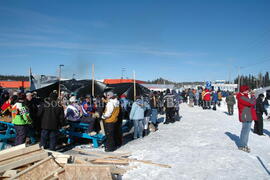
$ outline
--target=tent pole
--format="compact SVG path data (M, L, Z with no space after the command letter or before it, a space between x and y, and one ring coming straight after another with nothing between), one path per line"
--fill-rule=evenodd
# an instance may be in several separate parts
M134 86L134 101L136 101L136 75L134 70L133 72Z
M93 63L92 65L92 97L96 96L95 95L95 76L94 78L95 68Z

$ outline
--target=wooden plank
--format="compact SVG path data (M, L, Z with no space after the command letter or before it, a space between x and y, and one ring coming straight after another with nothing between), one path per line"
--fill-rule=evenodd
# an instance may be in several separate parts
M36 145L31 146L21 149L15 150L11 152L8 152L4 154L0 155L0 162L5 160L20 156L34 151L40 150L40 148L38 144Z
M11 178L11 177L16 175L18 171L19 170L9 170L7 171L3 174L1 178Z
M22 145L15 146L4 150L0 151L0 155L1 155L12 152L17 150L22 149L26 147L26 144L20 144Z
M91 163L82 159L78 158L75 159L75 164L85 164L90 166L94 166L97 167L95 166L102 167L109 167L112 174L123 175L127 172L126 171L125 169L114 166L102 165L94 165Z
M22 171L15 176L14 176L10 179L15 179L23 175L24 174L25 174L37 167L41 164L45 163L45 162L50 160L51 159L53 158L50 156L37 163Z
M38 150L38 151L31 152L26 154L24 154L20 156L8 159L4 161L0 161L0 167L3 165L5 165L9 163L15 162L25 158L32 157L30 156L38 154L45 151L41 150Z
M39 180L45 177L52 172L59 168L63 168L60 165L55 162L53 157L51 156L47 158L46 158L43 160L30 167L26 170L18 175L17 177L13 177L13 179L23 179L21 180L27 179L32 180L30 179L37 180L35 179Z
M88 155L101 157L104 158L114 158L127 157L131 156L131 153L106 153L94 151L89 151L78 149L73 149L74 151L84 154Z
M90 161L94 164L108 164L123 165L129 165L129 161L125 159L119 159L115 160L111 159L97 159L92 161Z
M0 166L0 173L2 173L8 170L14 169L19 167L22 166L26 165L30 163L36 162L45 158L48 157L48 153L46 152L43 152L36 154L29 157L23 158L19 160L5 164Z
M106 167L94 167L86 165L69 164L71 165L65 165L65 179L68 180L112 180L111 171L110 173L110 168Z
M54 171L53 171L43 178L41 179L43 180L47 180L52 179L52 178L57 176L59 174L65 171L64 168L60 167L59 168Z
M151 162L153 161L139 160L135 159L123 158L118 159L121 160L125 160L129 162L138 162L151 165L158 166L158 167L171 168L171 167L172 166L163 164L155 163Z

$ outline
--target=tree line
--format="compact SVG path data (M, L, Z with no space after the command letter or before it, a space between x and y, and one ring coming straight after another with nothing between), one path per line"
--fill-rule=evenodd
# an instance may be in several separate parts
M3 81L29 81L29 77L28 76L14 75L0 75L0 80Z
M263 87L265 87L270 86L269 72L267 72L263 75L264 74L260 73L256 76L252 75L253 74L246 75L242 75L239 77L240 79L240 85L247 85L252 89ZM234 81L235 84L238 84L239 79L238 78L238 76Z

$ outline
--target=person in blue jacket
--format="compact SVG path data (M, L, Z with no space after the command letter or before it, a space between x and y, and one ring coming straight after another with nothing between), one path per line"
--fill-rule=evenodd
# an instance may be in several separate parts
M132 120L134 124L134 139L141 138L143 137L144 121L145 108L144 101L140 98L142 97L136 97L136 101L133 103L130 114L130 120Z
M218 95L217 91L214 91L212 95L213 111L214 110L216 110L216 106L218 101Z

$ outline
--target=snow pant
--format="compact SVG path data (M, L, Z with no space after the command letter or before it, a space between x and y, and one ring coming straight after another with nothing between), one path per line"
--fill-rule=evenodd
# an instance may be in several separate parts
M134 126L134 139L141 138L143 137L143 127L144 129L143 121L145 120L141 119L139 120L133 120Z
M145 117L144 120L143 125L144 123L144 130L147 130L148 128L149 123L150 119L150 117Z
M219 98L218 103L219 108L221 105L222 98L221 101Z
M175 118L174 120L175 116L175 109L173 108L166 108L166 122L169 123L174 123L175 122Z
M48 148L48 143L49 145L49 149L53 151L55 151L57 142L57 132L59 131L55 130L48 130L42 129L41 132L41 137L40 146L46 148ZM49 138L49 143L48 141Z
M14 125L14 128L16 132L15 145L16 146L22 144L24 144L26 140L26 138L28 131L28 125Z
M216 110L216 106L217 102L213 102L213 110Z
M234 111L234 105L227 105L228 109L228 113L229 115L233 115Z
M240 142L239 146L242 147L247 147L248 145L249 134L250 132L252 121L245 121L247 122L242 122L242 128L240 138Z
M189 101L189 106L192 107L194 106L194 102L193 98L190 98Z
M157 123L158 113L157 109L152 109L151 112L152 110L150 120L152 124L156 125Z
M194 101L194 105L197 106L198 104L199 103L197 98L195 98Z
M116 147L121 147L123 142L123 137L122 126L122 122L123 122L122 118L119 118L117 122L115 124L115 143Z
M111 152L116 150L115 133L115 124L117 123L104 123L105 134L106 136L105 147L105 151L107 152Z
M35 144L37 140L36 139L36 132L35 128L31 125L27 125L28 127L27 128L27 132L28 130L27 134L30 138L31 144Z
M211 105L210 101L205 101L204 99L204 102L203 100L204 104L203 108L206 109L211 109Z
M259 113L257 113L257 117L258 119L259 120L255 121L254 128L254 133L258 134L259 135L263 135L263 114Z

